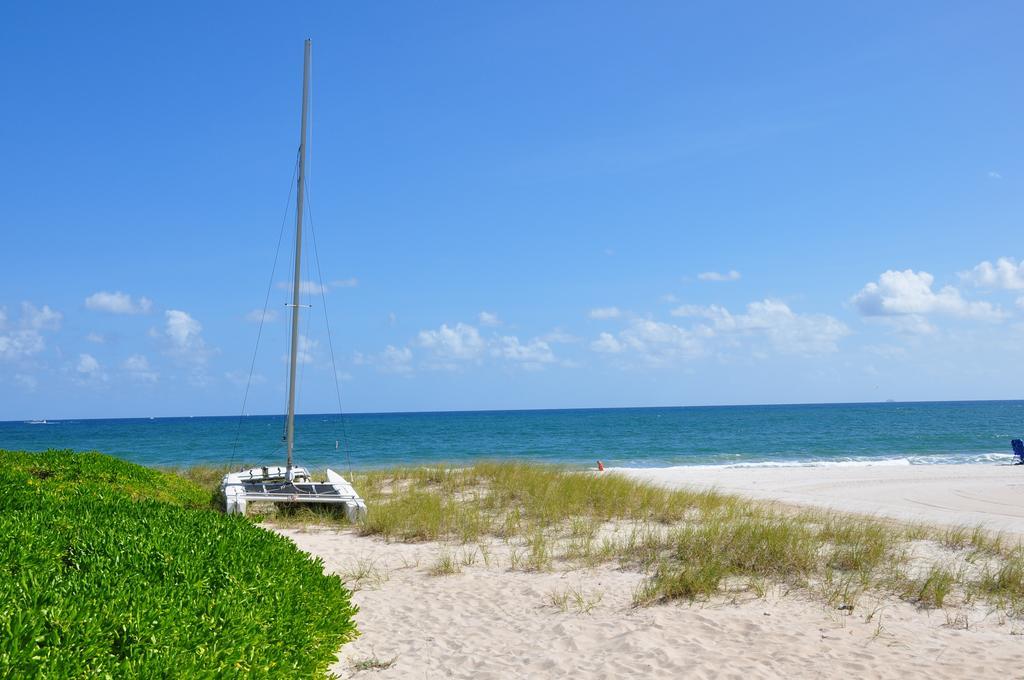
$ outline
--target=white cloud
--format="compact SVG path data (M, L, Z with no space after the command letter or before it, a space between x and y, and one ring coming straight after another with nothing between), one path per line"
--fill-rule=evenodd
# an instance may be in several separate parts
M135 354L125 359L120 366L125 370L129 377L140 382L156 382L160 375L152 369L147 358L143 355L139 354Z
M618 308L613 306L614 307L595 308L590 310L588 314L589 318L599 320L606 320L621 317L621 312Z
M32 304L27 302L22 303L21 323L25 327L36 330L59 330L62 318L62 314L51 309L48 305L44 305L39 309Z
M123 314L130 315L148 313L152 306L151 300L141 296L136 302L129 294L119 291L113 292L99 291L85 298L85 305L88 309L116 314Z
M357 352L353 360L356 365L370 365L385 373L393 373L407 376L413 372L413 351L407 347L398 348L389 344L382 352L374 355L364 355Z
M717 305L706 306L686 304L675 308L670 312L672 316L681 317L700 317L712 319L718 316L729 316L728 310Z
M0 359L12 361L24 358L40 352L46 347L43 338L36 330L17 330L9 333L0 334Z
M702 281L721 282L735 281L741 278L741 273L735 270L731 270L725 273L722 273L715 271L702 272L697 275L697 278Z
M332 288L350 288L357 287L359 283L357 278L351 277L352 278L334 280L325 285L321 285L319 282L311 280L304 280L300 281L299 290L301 295L311 295L318 296L329 291ZM277 283L277 288L282 290L291 291L293 286L293 281L283 281Z
M261 309L253 309L245 315L245 319L250 322L258 323L261 322L267 323L276 321L278 314L276 310L270 309L265 311Z
M297 364L312 364L315 360L315 351L319 346L319 341L310 338L300 333L297 338L296 359ZM290 362L290 354L281 354L281 361L286 363Z
M798 314L782 301L767 299L749 303L743 313L734 314L722 306L681 305L672 311L673 316L697 319L694 324L685 326L648 319L636 319L625 329L617 334L603 332L589 345L593 351L610 354L634 353L646 364L659 365L692 360L713 354L725 348L739 349L745 347L755 356L763 356L768 349L777 353L810 356L838 351L838 341L849 334L849 329L839 320L824 314Z
M300 294L307 295L319 295L328 291L327 287L320 285L317 281L304 280L300 281L299 290ZM277 287L282 290L291 291L294 283L290 282L278 282Z
M868 345L864 346L864 350L870 353L886 359L898 359L907 356L907 349L901 346L884 344L882 345Z
M732 314L726 308L716 305L707 306L683 305L671 311L674 316L704 318L710 322L710 330L717 334L732 334L763 335L777 352L810 355L836 352L838 340L849 334L849 329L839 320L827 315L817 314L796 314L782 301L770 299L748 303L745 314Z
M679 359L691 359L701 356L705 351L699 334L672 324L646 319L638 319L633 321L629 327L620 333L618 338L623 350L628 349L637 353L649 364L663 364Z
M893 332L910 335L927 335L937 332L938 328L926 317L922 315L911 314L913 315L873 317L868 318L886 324Z
M89 332L85 337L86 341L96 344L103 344L106 342L106 338L101 334L94 332Z
M185 361L199 365L204 364L211 353L201 335L202 327L200 323L186 312L181 310L166 310L164 336L169 343L171 355ZM198 380L198 376L193 376Z
M986 260L977 265L970 271L960 273L960 277L964 280L980 287L1013 290L1024 290L1024 260L1018 263L1011 258L1001 257L994 264Z
M526 343L514 335L495 336L489 339L481 337L479 330L473 326L460 322L453 327L443 324L436 330L423 330L417 335L416 344L430 352L424 365L429 368L456 369L460 363L481 363L486 356L515 363L523 368L535 370L558 361L547 338L534 338ZM390 346L384 351L389 357L376 356L372 357L357 356L357 363L371 363L382 365L390 361L392 365L408 366L412 359L411 349L407 348L400 350ZM561 336L561 340L567 340L567 336Z
M240 387L244 387L247 385L256 385L266 382L266 377L259 373L248 374L241 371L228 371L223 374L225 379L234 384Z
M96 358L87 353L81 353L79 357L76 370L80 377L80 382L99 381L103 381L107 380L107 375L103 372L102 367Z
M1001 179L1004 177L998 171L990 170L992 171L988 171L987 176L992 179Z
M165 333L171 340L175 347L183 351L190 349L203 340L199 337L202 330L201 324L183 310L166 310L165 315Z
M314 352L319 345L319 340L313 340L302 334L298 334L298 339L296 357L297 363L302 364L311 364L314 360Z
M79 355L79 362L76 370L80 373L89 374L93 374L100 370L99 363L92 355L85 353Z
M380 368L386 372L399 373L408 373L412 371L411 365L413 356L411 349L407 347L397 348L389 344L380 355Z
M902 271L887 271L880 275L878 282L869 282L850 300L862 315L883 317L900 316L925 316L931 314L943 314L958 317L997 321L1005 317L1005 312L987 302L967 302L954 286L945 286L936 292L931 289L935 278L928 272L916 272L909 269Z
M485 311L481 311L478 316L478 321L482 326L491 327L495 327L501 325L501 321L497 314Z
M452 328L444 324L437 330L424 330L419 332L417 340L419 345L432 351L435 357L442 360L457 360L466 361L479 359L486 345L475 327L459 322Z
M0 308L0 341L0 360L19 361L41 352L45 349L44 331L55 331L59 329L62 315L44 304L41 308L25 301L21 306L21 315L17 327L10 327L5 309Z
M526 344L521 343L517 336L502 336L492 343L491 351L492 355L511 361L518 362L528 369L540 369L545 364L554 363L556 359L549 345L541 339L535 339Z
M812 355L834 352L838 350L837 342L850 333L848 327L837 319L828 315L820 314L796 314L786 304L776 300L767 299L762 301L749 303L746 314L735 317L741 328L763 332L777 351L784 353Z
M560 328L556 328L551 331L541 336L540 339L546 342L554 344L570 344L579 342L580 338L569 333Z
M593 341L590 346L592 350L604 353L618 353L624 350L624 346L611 333L605 332L601 332L597 340Z
M1019 308L1024 309L1024 296L1020 297L1017 297L1016 304Z
M387 319L388 325L394 327L398 322L398 318L395 312L389 312Z

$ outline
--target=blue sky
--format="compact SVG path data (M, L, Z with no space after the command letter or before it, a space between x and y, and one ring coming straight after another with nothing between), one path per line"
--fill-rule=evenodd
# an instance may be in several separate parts
M348 411L372 411L938 399L1021 398L1024 381L1024 126L1019 3L641 3L570 3L193 3L19 4L4 7L0 18L2 243L0 254L0 419L238 413L279 232L297 147L302 39L315 41L310 196L344 405ZM284 404L286 263L277 271L247 411L279 412ZM304 333L301 411L337 409L320 297L314 295Z

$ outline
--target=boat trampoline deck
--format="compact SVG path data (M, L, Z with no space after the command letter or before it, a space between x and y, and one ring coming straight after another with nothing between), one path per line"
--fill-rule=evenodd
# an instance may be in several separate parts
M261 501L259 500L317 503L339 503L358 499L358 495L342 493L334 484L324 483L253 482L243 482L242 487L242 493L247 501Z

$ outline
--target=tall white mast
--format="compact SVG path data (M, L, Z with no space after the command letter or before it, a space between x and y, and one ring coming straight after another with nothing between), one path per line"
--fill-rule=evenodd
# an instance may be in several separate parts
M305 167L307 151L307 128L311 51L311 39L306 39L304 47L304 61L301 118L297 195L295 257L292 304L290 364L287 423L286 428L287 454L287 479L292 482L293 476L294 423L297 357L298 344L301 260L302 224L304 205L305 185Z

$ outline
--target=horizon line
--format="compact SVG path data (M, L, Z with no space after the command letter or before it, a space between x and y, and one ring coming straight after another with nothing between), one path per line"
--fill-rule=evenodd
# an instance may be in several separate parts
M589 407L464 409L372 411L317 412L296 413L297 416L342 416L408 415L491 413L622 410L663 409L740 408L801 406L846 406L888 404L911 404L1024 402L1024 399L951 399L947 400L896 400L836 402L782 402L746 404L735 403L674 405L664 405ZM134 420L153 420L195 418L220 418L285 417L284 413L268 413L226 414L203 414L148 416L69 417L53 418L52 422L73 421ZM17 423L23 424L49 422L50 418L2 420L0 424Z

